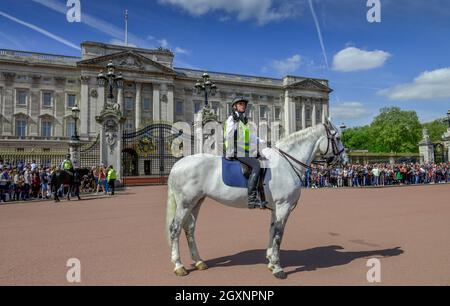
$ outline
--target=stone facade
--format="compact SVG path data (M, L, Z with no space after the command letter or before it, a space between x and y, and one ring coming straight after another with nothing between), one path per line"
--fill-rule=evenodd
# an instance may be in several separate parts
M83 142L94 141L102 128L96 120L105 106L105 89L97 85L97 75L111 61L115 64L117 72L122 72L125 81L124 88L114 92L125 118L124 130L137 130L152 122L171 122L183 121L193 123L195 113L203 108L203 96L196 94L193 87L196 81L200 79L204 71L172 67L174 55L170 50L162 49L151 50L111 45L93 42L83 42L81 57L72 57L7 50L0 50L0 147L20 148L37 147L60 148L69 143L74 127L70 109L76 103L80 109L79 133ZM211 79L217 84L219 91L209 100L220 121L225 120L230 111L230 102L235 95L242 95L248 98L251 104L249 116L257 124L262 121L269 123L279 121L285 134L325 121L329 114L329 95L331 91L326 80L287 76L282 79L209 72Z

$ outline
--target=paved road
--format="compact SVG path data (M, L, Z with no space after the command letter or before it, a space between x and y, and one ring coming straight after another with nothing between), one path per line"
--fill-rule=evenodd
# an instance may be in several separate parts
M0 284L51 285L66 284L67 262L68 258L78 258L81 262L82 284L87 285L354 285L366 285L367 259L375 257L381 259L382 285L419 285L450 285L450 185L437 185L400 188L375 189L307 190L303 192L299 205L289 220L281 256L289 279L282 281L274 279L266 268L265 252L268 236L269 212L241 210L229 208L207 200L200 211L197 236L200 252L211 268L206 271L193 271L188 277L178 278L173 275L164 231L166 187L142 187L130 189L115 197L58 203L47 202L0 206ZM182 239L182 257L186 265L190 263L186 242Z

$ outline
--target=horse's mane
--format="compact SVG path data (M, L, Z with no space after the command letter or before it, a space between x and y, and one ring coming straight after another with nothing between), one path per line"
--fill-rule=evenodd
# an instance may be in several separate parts
M295 132L283 138L277 142L277 146L282 145L290 146L292 144L301 142L306 139L306 138L311 136L311 134L315 133L321 125L317 125L312 127L311 127L298 131Z

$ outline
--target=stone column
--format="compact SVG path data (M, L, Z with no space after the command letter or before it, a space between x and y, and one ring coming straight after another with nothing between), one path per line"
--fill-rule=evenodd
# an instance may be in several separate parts
M443 138L445 146L447 149L447 158L446 162L450 162L450 126L447 131L447 132L442 135L442 140Z
M3 72L4 83L5 85L3 93L4 95L4 102L2 112L4 118L0 127L0 129L3 129L3 135L8 136L14 135L13 126L14 118L13 113L14 115L14 105L15 107L14 98L14 82L16 74L8 72Z
M120 107L120 111L121 111L123 115L124 111L124 102L123 89L122 87L118 87L117 96L117 103L118 103Z
M289 91L285 90L285 103L284 108L285 126L286 136L291 134L295 132L296 128L296 119L295 108L295 104L292 100L292 98L290 95Z
M89 119L90 115L89 108L89 85L90 77L88 76L81 76L81 94L79 107L80 109L80 136L83 138L88 137L89 123L90 125Z
M322 123L326 123L326 122L328 118L328 107L326 101L322 100Z
M421 142L419 144L419 152L421 160L421 163L434 163L435 159L434 152L434 146L430 139L429 140L428 130L424 128L423 133L423 138Z
M161 105L160 98L160 84L154 83L153 86L153 121L156 122L157 122L161 120L160 115L160 103Z
M71 161L73 165L74 168L76 169L80 168L80 141L72 139L69 144L69 150L71 157Z
M142 101L141 100L142 83L136 82L136 92L135 111L135 130L138 130L141 124L142 113L141 108Z
M173 123L174 121L174 86L172 85L168 85L167 100L167 116L166 121Z
M306 129L306 100L304 99L301 100L302 106L302 129Z
M313 100L312 113L312 126L316 126L316 100Z

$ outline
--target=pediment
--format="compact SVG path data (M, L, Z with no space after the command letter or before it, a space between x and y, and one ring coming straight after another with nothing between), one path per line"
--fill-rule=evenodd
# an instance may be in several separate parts
M332 89L316 80L312 79L307 79L291 84L286 87L288 89L313 90L314 91L322 91L330 93L332 92Z
M126 51L81 61L76 64L80 67L94 67L98 70L104 70L107 64L112 61L115 66L117 70L123 70L145 72L153 73L168 74L176 74L174 70L157 62L142 55L133 51Z

